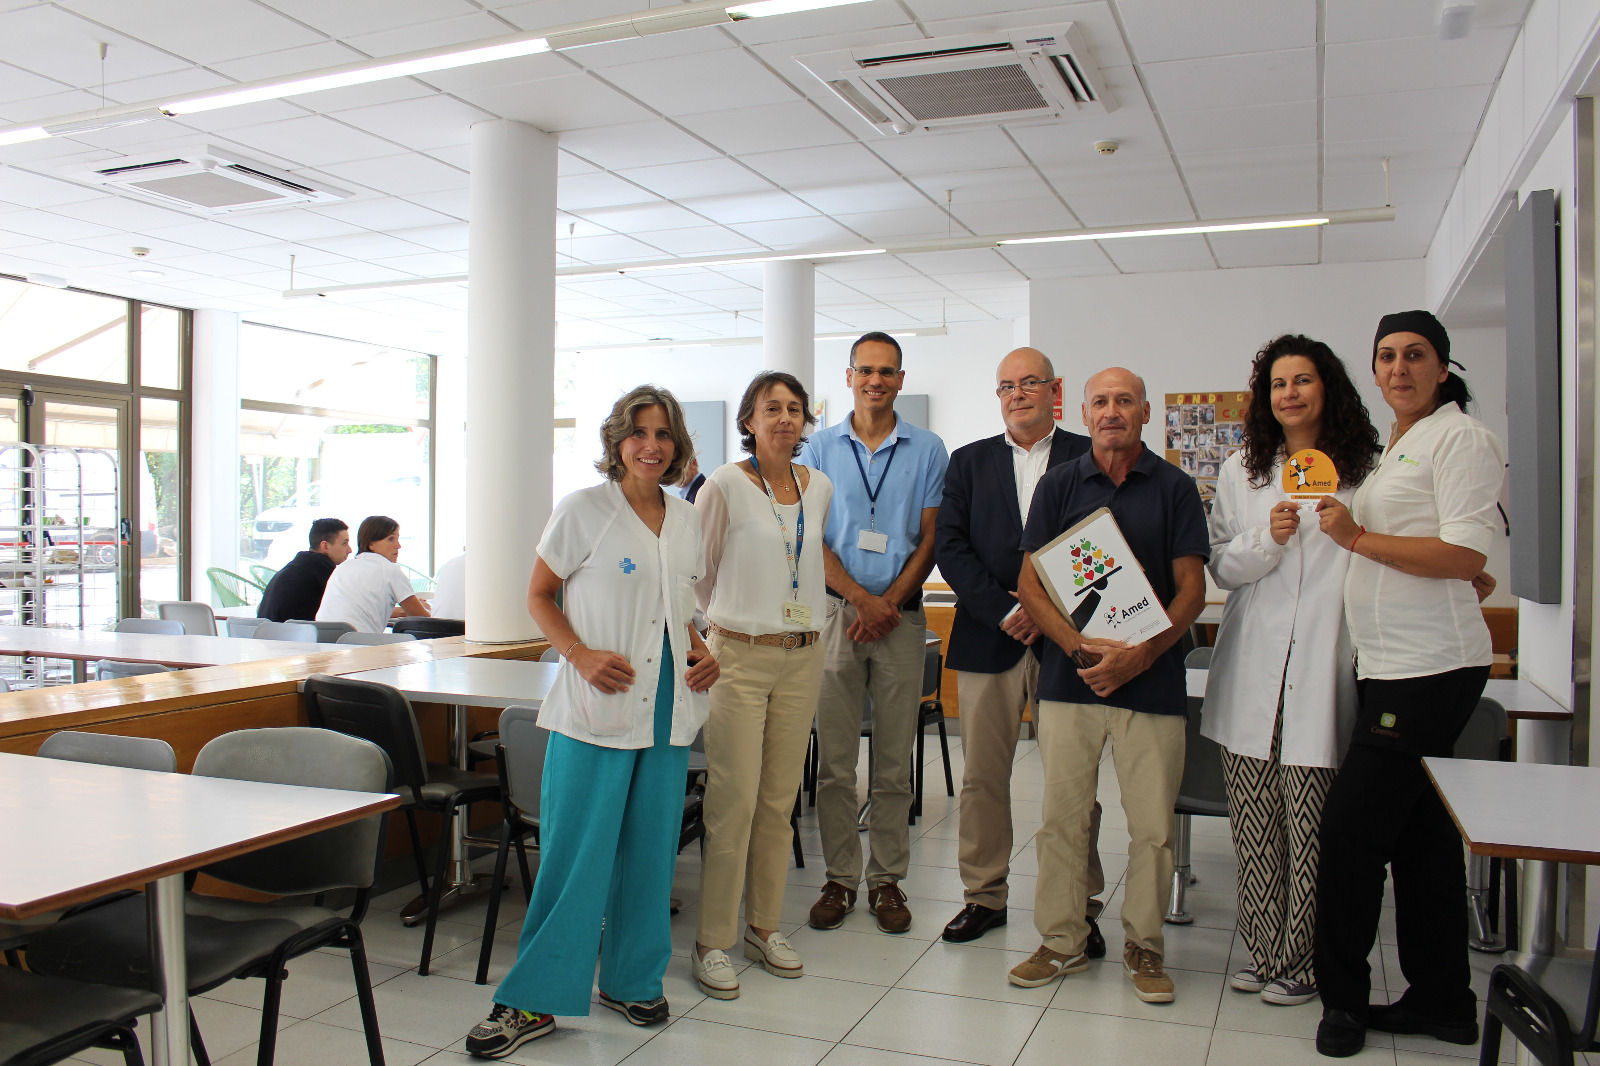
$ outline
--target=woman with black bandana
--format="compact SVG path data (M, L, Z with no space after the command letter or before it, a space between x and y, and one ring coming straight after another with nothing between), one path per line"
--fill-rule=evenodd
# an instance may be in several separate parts
M1478 604L1495 583L1482 569L1499 525L1496 506L1506 464L1503 444L1464 410L1471 397L1465 381L1450 369L1450 341L1444 327L1427 311L1385 315L1376 332L1372 368L1394 418L1386 450L1347 508L1331 496L1317 504L1321 529L1352 555L1345 585L1345 612L1356 654L1359 707L1350 747L1324 806L1314 969L1324 1008L1316 1045L1321 1054L1345 1058L1362 1050L1366 1029L1427 1035L1468 1045L1477 1040L1476 1002L1467 955L1465 873L1461 838L1422 765L1423 756L1448 756L1480 698L1492 659L1489 634ZM1377 934L1386 865L1393 870L1398 957L1409 987L1395 1004L1369 1006L1369 955Z

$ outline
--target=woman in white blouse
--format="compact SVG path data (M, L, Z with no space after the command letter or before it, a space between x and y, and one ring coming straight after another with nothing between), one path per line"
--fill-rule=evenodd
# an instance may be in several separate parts
M1315 996L1312 960L1321 815L1355 706L1355 678L1342 598L1348 554L1281 491L1283 466L1296 452L1314 447L1332 458L1339 477L1338 499L1347 501L1375 463L1380 444L1365 407L1341 360L1323 342L1293 334L1278 337L1259 350L1252 367L1244 447L1223 463L1210 520L1212 552L1209 568L1218 585L1230 591L1210 667L1201 733L1222 745L1230 824L1238 860L1238 927L1250 961L1231 976L1230 987L1278 1005L1302 1004Z
M315 620L346 622L362 633L383 633L398 606L405 616L429 616L429 610L415 594L410 580L397 562L400 546L400 527L398 522L386 516L369 516L361 522L357 533L358 553L339 565L328 579Z
M566 660L540 711L539 724L551 731L544 763L540 815L540 864L514 965L496 991L493 1011L466 1038L466 1049L475 1056L500 1059L554 1028L553 1015L588 1015L599 953L599 1001L639 1026L664 1022L669 1014L661 983L671 952L669 900L682 816L689 747L707 717L707 690L718 678L718 666L692 625L695 583L705 572L699 520L692 506L660 489L677 478L693 452L681 408L670 392L647 384L621 397L602 426L604 484L570 494L557 507L540 541L528 595L529 613Z
M1464 411L1471 397L1464 380L1450 370L1450 340L1443 326L1426 310L1384 316L1376 332L1372 363L1377 383L1395 416L1386 451L1349 506L1326 496L1318 505L1321 530L1351 556L1345 587L1345 610L1356 654L1359 703L1350 747L1325 804L1314 968L1325 1008L1317 1037L1318 1050L1335 1057L1359 1053L1367 1027L1390 1033L1421 1033L1454 1043L1475 1043L1478 1031L1465 934L1468 921L1462 841L1421 763L1424 756L1448 756L1481 696L1492 659L1490 636L1478 603L1494 586L1482 569L1502 522L1496 506L1506 463L1501 441ZM1371 1005L1368 957L1377 933L1387 864L1393 872L1398 958L1409 987L1395 1004Z
M752 458L719 467L702 485L696 497L706 544L706 575L698 587L699 604L710 625L708 641L722 668L706 728L707 785L701 909L691 969L703 992L718 999L737 998L740 983L727 953L738 937L741 893L745 900L744 954L778 977L801 977L802 960L778 930L791 843L790 821L820 687L823 662L819 638L825 594L822 543L832 492L831 482L822 472L793 464L807 426L815 423L806 389L790 374L764 371L746 389L736 416L743 448Z

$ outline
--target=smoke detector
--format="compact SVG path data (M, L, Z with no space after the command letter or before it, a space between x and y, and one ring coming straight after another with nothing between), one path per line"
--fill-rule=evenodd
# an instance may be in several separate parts
M76 168L67 176L94 184L113 187L133 197L203 215L217 216L298 204L332 202L350 197L351 192L299 177L231 151L205 145L185 150L99 161L86 168Z
M1113 140L1102 140L1094 143L1093 147L1101 155L1109 156L1115 153L1120 147L1120 142Z
M1071 22L851 49L795 57L853 112L883 134L903 134L954 127L1004 124L1027 120L1058 119L1079 113L1104 114L1115 108L1080 31Z

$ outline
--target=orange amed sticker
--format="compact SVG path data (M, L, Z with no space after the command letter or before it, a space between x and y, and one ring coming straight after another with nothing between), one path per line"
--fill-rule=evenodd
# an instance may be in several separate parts
M1305 501L1315 501L1338 490L1338 475L1332 460L1324 453L1315 449L1305 449L1292 455L1285 465L1282 476L1282 488L1290 500Z

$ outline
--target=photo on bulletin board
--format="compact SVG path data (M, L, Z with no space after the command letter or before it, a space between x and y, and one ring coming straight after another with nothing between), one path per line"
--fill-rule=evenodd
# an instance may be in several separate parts
M1216 492L1216 481L1223 461L1239 450L1244 441L1245 422L1250 402L1249 392L1165 393L1166 421L1166 458L1195 479L1204 507L1209 515Z

